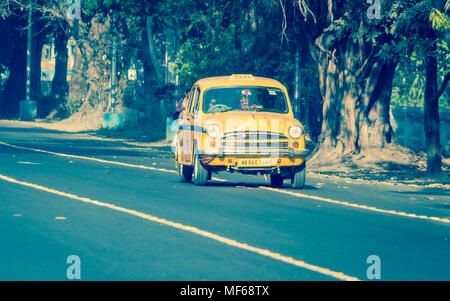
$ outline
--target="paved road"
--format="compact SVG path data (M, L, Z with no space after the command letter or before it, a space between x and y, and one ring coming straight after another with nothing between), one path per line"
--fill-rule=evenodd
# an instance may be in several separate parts
M450 280L450 194L448 190L392 185L375 185L339 180L330 180L309 174L305 190L289 190L287 180L283 189L271 189L263 177L221 174L204 188L180 182L174 170L174 162L167 148L135 146L118 141L106 141L79 134L72 134L33 128L18 127L12 122L0 122L0 280L67 280L66 271L72 264L65 261L70 254L80 257L81 280L343 280L354 279L367 280L367 270L375 262L367 263L369 255L376 255L380 260L380 275L382 280Z

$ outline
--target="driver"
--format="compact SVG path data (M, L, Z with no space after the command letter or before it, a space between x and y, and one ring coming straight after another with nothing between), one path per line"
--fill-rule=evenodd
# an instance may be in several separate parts
M216 98L215 100L214 98L210 100L209 104L209 108L214 107L212 106L216 105L216 101L217 103Z
M241 108L245 110L250 108L249 105L249 95L252 95L251 91L249 89L245 89L241 91L241 97L240 102Z

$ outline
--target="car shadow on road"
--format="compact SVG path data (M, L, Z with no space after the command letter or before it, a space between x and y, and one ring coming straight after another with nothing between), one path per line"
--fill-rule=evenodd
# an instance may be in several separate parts
M207 182L206 186L225 187L237 187L252 188L256 188L263 187L272 188L271 184L265 183L250 183L231 181L229 181L225 182L212 180ZM289 184L285 183L282 187L275 187L278 189L289 189L293 191L312 190L319 189L316 187L307 185L302 189L292 189Z
M433 205L431 206L437 208L441 209L445 209L450 210L450 205L446 204L435 204L437 205Z

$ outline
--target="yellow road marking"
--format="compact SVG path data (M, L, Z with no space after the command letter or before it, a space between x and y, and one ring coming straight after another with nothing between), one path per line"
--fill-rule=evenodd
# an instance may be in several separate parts
M8 182L13 183L43 191L98 206L107 208L139 217L143 219L151 221L202 236L222 243L234 247L238 248L258 254L302 268L341 280L350 281L358 281L358 278L346 275L340 272L336 272L329 269L307 263L303 261L299 260L273 252L269 250L251 246L247 244L236 241L195 227L186 225L161 218L137 211L114 205L110 203L102 202L79 196L63 192L35 184L22 181L6 176L0 174L0 179Z
M162 168L159 168L151 167L143 165L137 165L120 162L101 159L89 157L73 155L53 152L45 150L31 148L12 145L7 143L1 142L0 143L0 144L14 148L27 150L31 150L37 152L45 153L63 157L67 157L72 158L88 160L104 163L116 165L143 169L160 171L172 173L176 173L176 171ZM69 163L73 163L70 160Z
M419 215L410 213L410 214L393 210L380 209L375 207L371 207L364 205L354 203L350 203L317 196L310 195L284 190L263 186L259 186L259 188L299 197L312 199L325 202L356 208L363 209L376 212L408 217L441 222L450 223L450 219L446 218L432 217L423 215ZM87 160L116 165L151 170L171 173L175 173L177 171L160 168L151 167L143 165L135 165L116 161L112 161L89 157L72 155L31 148L12 145L1 141L0 144L15 148L35 151L64 157L68 157ZM227 182L227 180L214 177L211 179L218 181Z

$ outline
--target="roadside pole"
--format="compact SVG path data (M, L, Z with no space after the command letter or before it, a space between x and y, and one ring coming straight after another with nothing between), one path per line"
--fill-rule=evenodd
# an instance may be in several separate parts
M24 101L20 101L19 106L19 118L22 120L35 120L37 113L36 101L31 100L31 64L32 42L32 0L30 0L28 7L28 18L27 41L27 49L26 56L27 54L26 65L26 96Z
M117 36L116 32L114 32L113 41L113 51L112 60L111 81L111 107L112 113L116 113L117 97L116 98L117 88Z
M116 26L117 24L117 13L114 11L111 18L111 23L113 35L112 53L111 80L111 85L110 108L110 112L104 113L102 127L112 129L117 128L124 125L123 113L118 113L116 108L117 104L117 43L118 45L117 36L118 34Z
M301 106L299 94L300 75L299 64L299 52L298 47L297 45L295 56L295 78L294 107L295 118L300 120L300 110Z

